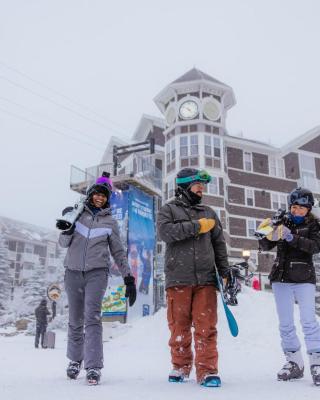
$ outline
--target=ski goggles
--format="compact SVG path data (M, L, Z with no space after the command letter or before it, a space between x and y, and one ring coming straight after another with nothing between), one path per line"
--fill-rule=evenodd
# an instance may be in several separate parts
M311 200L309 196L305 196L301 197L300 196L298 193L294 193L290 195L289 194L288 201L289 205L295 205L293 204L304 206L308 206L313 205L313 201Z
M211 182L212 178L207 171L203 170L199 170L197 174L195 175L190 176L186 177L176 178L176 181L177 185L186 183L199 182L204 183L206 184Z

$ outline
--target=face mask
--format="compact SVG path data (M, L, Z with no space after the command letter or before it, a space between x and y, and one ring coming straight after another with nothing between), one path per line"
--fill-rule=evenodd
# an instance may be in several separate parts
M297 225L298 225L304 222L305 218L305 216L294 216L294 215L290 213L290 219Z
M195 193L190 190L188 190L188 193L190 197L191 201L191 205L196 205L201 203L202 197L199 196Z

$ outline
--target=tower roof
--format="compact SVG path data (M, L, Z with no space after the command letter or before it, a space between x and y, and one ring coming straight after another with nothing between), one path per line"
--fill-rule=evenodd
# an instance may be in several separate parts
M178 78L171 83L171 84L178 83L194 81L200 80L204 80L211 81L211 82L216 83L220 85L229 86L214 78L198 69L194 67Z
M203 89L207 92L215 94L221 97L225 109L227 110L234 106L236 102L233 91L231 87L194 67L178 78L166 86L154 99L156 104L162 113L166 111L166 106L171 99L176 98L180 94L195 92Z

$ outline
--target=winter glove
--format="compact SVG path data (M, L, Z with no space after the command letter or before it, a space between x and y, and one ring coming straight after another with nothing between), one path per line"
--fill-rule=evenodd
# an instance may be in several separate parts
M128 298L129 298L129 306L132 307L136 300L136 290L135 279L133 276L129 275L125 277L124 278L124 282L126 286L125 297Z
M202 218L198 220L198 221L200 225L199 234L207 233L208 232L212 229L213 229L215 225L215 221L214 219Z
M273 227L270 218L265 218L260 224L255 232L255 236L259 238L263 238L273 232Z
M58 219L56 223L56 227L60 230L64 231L63 234L70 235L74 233L75 227L74 225L72 226L68 229L68 228L70 224L65 221L63 220L65 219ZM70 207L66 207L62 212L62 216L70 212L74 209L73 207L69 206Z
M271 233L266 236L268 240L273 241L285 240L289 242L292 241L293 237L292 233L291 233L290 229L285 226L281 224L274 228L274 229Z

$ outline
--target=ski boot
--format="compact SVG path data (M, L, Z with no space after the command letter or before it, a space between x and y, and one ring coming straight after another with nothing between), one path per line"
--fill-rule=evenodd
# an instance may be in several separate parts
M88 385L93 386L98 384L100 380L101 374L101 369L99 368L88 368L86 374L86 378Z
M277 377L279 381L288 381L302 378L304 373L304 369L302 357L300 352L299 350L295 352L285 352L285 357L286 355L287 362L278 373Z
M208 387L220 387L221 385L221 380L219 376L214 374L208 374L204 376L200 383L201 386Z
M179 369L172 369L172 370L169 375L168 380L170 382L178 383L182 383L188 377L184 372L183 370Z
M309 355L310 359L310 370L314 385L319 386L320 386L320 353L313 353Z
M78 376L80 372L81 368L82 361L70 361L70 362L67 368L66 373L67 371L67 376L71 379L76 379Z

